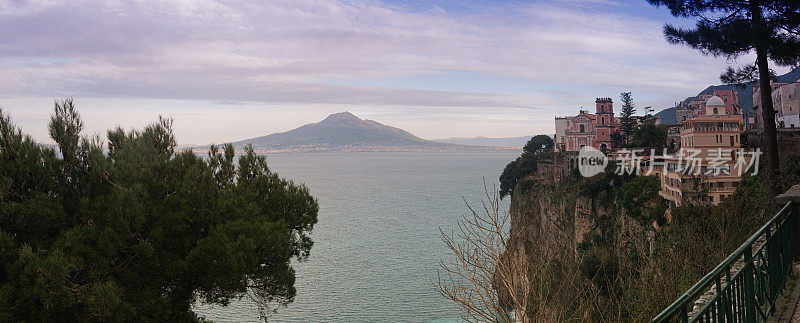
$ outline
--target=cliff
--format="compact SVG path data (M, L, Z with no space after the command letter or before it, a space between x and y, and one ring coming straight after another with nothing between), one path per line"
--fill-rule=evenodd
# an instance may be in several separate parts
M526 314L533 321L587 320L592 321L636 321L649 320L712 268L739 245L762 223L774 213L768 191L755 176L747 178L733 196L718 206L700 205L669 206L658 194L661 183L654 177L619 176L613 173L613 165L604 173L591 178L584 178L569 168L571 155L554 154L552 158L539 162L535 172L519 182L511 195L510 239L506 247L506 256L528 259L531 284L529 295L532 304ZM496 287L502 302L510 301L509 292Z
M613 242L618 246L618 251L623 252L624 247L632 243L641 247L641 252L647 252L648 244L647 232L655 230L652 225L655 218L638 216L635 218L628 215L630 211L623 207L629 203L617 202L624 188L645 183L649 187L639 192L643 197L637 207L648 209L655 207L660 204L654 178L617 178L612 174L603 174L591 179L578 178L568 167L568 155L555 155L552 161L539 162L537 172L527 177L519 185L525 187L530 185L531 189L521 189L511 197L511 232L522 232L512 238L513 243L525 250L535 248L536 252L543 253L549 257L558 256L568 256L579 259L581 246L592 242L590 236L597 236Z
M608 173L589 179L582 178L569 168L571 155L555 154L553 158L538 163L537 171L520 182L511 197L511 237L506 249L510 256L528 258L533 268L534 290L547 292L534 292L535 308L528 313L533 319L556 320L583 319L622 319L617 311L611 311L609 307L620 304L620 293L629 281L652 267L643 263L653 251L655 226L666 210L657 194L656 179L647 177L623 177ZM501 301L508 301L508 291L501 291ZM619 199L631 199L631 202L623 202Z

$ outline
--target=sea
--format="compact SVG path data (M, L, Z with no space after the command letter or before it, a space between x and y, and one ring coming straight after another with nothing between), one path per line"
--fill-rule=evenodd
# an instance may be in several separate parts
M270 169L283 177L306 185L319 203L318 221L313 230L314 245L308 260L294 263L297 294L293 302L267 317L270 322L460 322L461 313L455 304L437 293L432 282L441 261L453 260L453 256L441 238L440 229L449 231L457 228L458 219L470 212L464 201L476 205L486 200L484 184L491 190L499 188L498 177L507 163L517 157L518 153L334 153L274 154L266 156ZM219 322L261 322L257 307L245 297L226 306L196 304L193 309L200 317ZM508 211L508 198L501 204L504 211Z

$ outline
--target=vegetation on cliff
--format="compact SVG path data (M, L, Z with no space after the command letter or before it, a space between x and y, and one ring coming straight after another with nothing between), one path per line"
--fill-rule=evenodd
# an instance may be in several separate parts
M548 156L552 151L554 145L554 141L550 136L544 135L537 135L530 139L523 148L523 154L515 160L509 163L504 169L500 177L500 199L511 194L516 186L518 181L528 175L536 171L537 163L540 157Z
M318 204L305 187L280 178L267 167L266 160L248 148L235 164L232 145L212 149L206 160L189 151L176 152L171 120L162 119L140 131L125 131L118 128L108 132L108 145L104 148L99 138L80 137L83 122L69 99L56 104L50 123L50 135L57 144L57 150L39 145L13 125L9 117L0 111L0 321L197 321L190 308L195 301L221 304L248 295L266 310L292 302L295 295L295 273L290 263L292 259L306 260L313 243L309 236L317 219Z
M660 187L658 178L643 176L617 175L613 163L605 173L591 178L583 178L574 170L561 181L553 182L541 174L520 180L512 195L511 232L522 232L512 238L507 249L530 260L531 302L526 313L531 320L643 321L652 318L734 250L776 211L768 189L758 177L747 177L733 195L717 206L710 205L703 199L689 199L680 207L670 206L657 194ZM524 182L531 182L534 189L520 189ZM553 163L564 155L554 154Z

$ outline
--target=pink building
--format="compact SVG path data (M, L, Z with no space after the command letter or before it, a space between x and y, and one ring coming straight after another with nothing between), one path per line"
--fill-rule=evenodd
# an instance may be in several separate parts
M726 198L732 196L741 181L741 175L744 171L745 164L739 163L737 159L741 149L740 136L743 124L741 115L727 115L727 103L721 97L711 96L704 104L705 109L702 114L684 122L680 131L681 148L688 149L684 155L680 153L664 158L664 168L660 174L661 182L661 189L659 193L662 197L680 206L686 192L705 193L708 201L716 205ZM689 157L697 161L693 163L689 161ZM694 169L687 170L687 166Z
M556 149L567 151L578 151L585 146L591 146L601 150L614 148L611 136L615 131L618 123L614 115L612 98L598 98L596 101L596 113L592 114L585 110L580 110L578 116L555 118L557 132L556 135Z
M732 90L715 90L714 95L718 96L725 104L725 112L729 115L742 115L742 108L739 104L739 92Z

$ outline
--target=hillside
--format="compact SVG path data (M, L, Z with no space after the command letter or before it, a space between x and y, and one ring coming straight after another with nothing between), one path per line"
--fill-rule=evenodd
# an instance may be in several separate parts
M699 93L698 96L704 94L712 94L714 90L723 90L730 89L738 92L741 107L744 112L749 115L752 115L753 111L753 106L752 93L755 82L749 82L744 84L744 87L733 85L713 85L708 87ZM662 110L655 115L660 118L662 123L667 124L675 124L675 108L673 107ZM794 82L800 79L800 67L798 67L785 74L777 76L778 82ZM684 101L688 102L693 97L687 97Z
M320 122L305 125L287 132L277 133L235 142L233 146L242 147L251 143L256 151L271 152L316 152L339 151L472 151L506 151L510 148L471 146L436 142L422 139L404 130L371 120L364 120L348 112L342 112L330 115Z
M441 139L432 139L432 141L455 144L467 145L500 147L521 148L534 136L530 136L501 138L477 137L468 138L462 137L456 137Z

